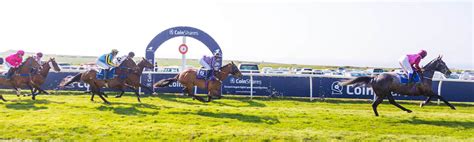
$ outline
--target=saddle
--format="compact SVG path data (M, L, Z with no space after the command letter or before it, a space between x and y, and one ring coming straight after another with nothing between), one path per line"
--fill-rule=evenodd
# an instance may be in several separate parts
M213 75L213 71L212 70L204 69L199 69L196 73L197 79L200 79L207 80L211 79Z
M409 79L408 76L409 75L403 74L398 74L398 75L400 79L400 83L404 84L408 84ZM421 79L419 73L415 72L413 75L413 80L412 80L413 82L411 83L421 83Z
M116 68L111 68L110 70L102 69L96 74L96 79L99 80L106 80L113 79L115 78L115 74Z

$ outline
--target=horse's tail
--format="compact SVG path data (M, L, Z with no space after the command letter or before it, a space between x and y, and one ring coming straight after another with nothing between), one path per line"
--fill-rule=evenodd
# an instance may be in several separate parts
M179 77L179 74L175 76L176 77L165 79L163 79L159 81L153 85L155 89L156 88L161 87L165 87L172 83L177 81Z
M371 83L374 77L364 76L360 77L359 77L349 80L345 81L339 84L343 86L354 84L361 85L359 84L371 85Z
M76 82L80 81L82 74L83 73L80 73L72 77L69 76L63 79L63 82L62 80L59 86L60 88L64 88L64 87L69 85L75 82Z

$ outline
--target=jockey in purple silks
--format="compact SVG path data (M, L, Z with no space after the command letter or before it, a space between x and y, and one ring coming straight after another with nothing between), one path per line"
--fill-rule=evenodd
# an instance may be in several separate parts
M420 61L427 56L427 52L425 50L421 50L419 53L415 54L409 54L401 57L399 60L400 65L407 75L409 79L408 83L409 83L413 82L414 78L414 75L415 71L418 72L422 72L422 70L419 65Z
M42 52L38 52L37 54L33 56L33 60L34 58L36 62L37 60L38 64L43 65L42 59L43 55L43 53Z
M214 56L210 57L211 56L204 56L200 59L199 63L201 64L204 69L211 70L214 72L218 72L221 66L222 57L220 52L221 51L217 50L214 52ZM214 77L214 73L212 73L212 78Z

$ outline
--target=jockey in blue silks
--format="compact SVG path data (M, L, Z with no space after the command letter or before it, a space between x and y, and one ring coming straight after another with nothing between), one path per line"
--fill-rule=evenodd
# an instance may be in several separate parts
M103 55L98 58L96 63L101 70L100 72L103 73L104 78L102 79L107 79L108 74L111 68L112 69L113 67L117 67L118 65L114 63L114 57L115 59L118 53L118 50L116 49L114 49L110 52L112 53L105 54Z

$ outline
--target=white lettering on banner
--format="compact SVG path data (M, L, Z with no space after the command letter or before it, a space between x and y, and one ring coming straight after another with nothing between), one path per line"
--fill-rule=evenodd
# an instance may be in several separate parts
M230 81L231 84L250 84L250 79L239 79L231 78ZM262 85L262 81L260 80L255 80L254 78L253 83L255 85Z
M374 93L373 89L369 87L356 87L353 85L348 85L346 88L346 93L349 95L373 95Z
M183 36L198 36L199 34L199 32L195 31L180 30L170 29L169 32L170 35Z
M147 50L148 52L153 51L153 47L148 47Z
M182 85L178 82L174 82L170 84L169 83L168 87L185 87Z
M70 89L75 88L77 87L78 88L86 88L86 90L89 90L90 86L89 84L83 83L75 82L70 85L65 87Z
M343 86L339 85L340 82L338 81L336 81L332 83L331 87L332 95L340 95L344 94L342 93L344 89L346 90L346 94L349 95L369 95L371 96L375 94L372 88L370 87L362 86L348 85L344 88ZM397 93L391 92L392 96L402 96L402 95Z
M227 89L250 89L250 86L229 86L225 85L224 88ZM269 88L267 87L253 87L253 89L258 90L266 90Z

